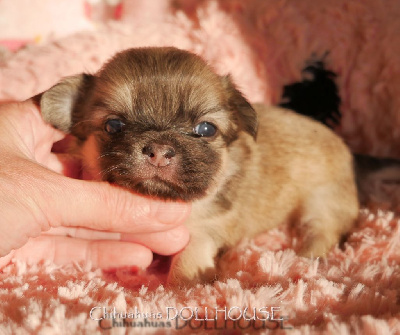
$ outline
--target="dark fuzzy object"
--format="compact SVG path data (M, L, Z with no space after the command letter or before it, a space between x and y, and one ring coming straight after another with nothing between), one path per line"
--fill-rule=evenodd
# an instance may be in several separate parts
M323 61L312 61L302 71L303 77L302 81L285 86L280 106L293 110L300 114L308 116L327 125L327 126L332 127L340 123L341 114L339 110L341 100L338 93L338 89L335 82L336 74L326 69Z

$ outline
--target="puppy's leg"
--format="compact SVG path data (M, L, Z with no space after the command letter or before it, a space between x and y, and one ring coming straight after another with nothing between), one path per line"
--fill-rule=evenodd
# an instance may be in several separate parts
M192 285L199 282L209 282L215 279L216 273L215 259L219 249L215 241L209 236L203 233L200 236L197 232L198 235L192 234L192 239L186 248L180 253L173 257L170 272L168 276L168 284L174 286L181 286Z
M328 251L340 240L341 235L349 231L358 215L358 205L352 189L330 184L322 186L316 188L305 201L301 213L300 222L300 226L303 236L303 244L299 254L308 257L314 257L325 256Z

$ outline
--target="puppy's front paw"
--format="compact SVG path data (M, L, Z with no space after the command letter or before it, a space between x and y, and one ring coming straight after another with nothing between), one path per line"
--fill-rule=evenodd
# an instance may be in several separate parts
M208 256L202 249L203 253L197 253L190 245L184 251L173 258L170 271L168 277L167 284L171 286L182 287L192 286L198 283L204 283L211 282L216 279L216 272L214 256L210 254Z
M308 231L305 232L302 247L298 253L301 257L302 256L310 258L325 257L330 250L335 244L339 243L340 235L337 231L318 229L314 226L312 227L308 227Z
M306 242L299 252L297 253L301 256L302 256L310 258L325 257L331 248L335 243L336 242L328 241L323 237L316 238L315 236L315 238L306 240Z

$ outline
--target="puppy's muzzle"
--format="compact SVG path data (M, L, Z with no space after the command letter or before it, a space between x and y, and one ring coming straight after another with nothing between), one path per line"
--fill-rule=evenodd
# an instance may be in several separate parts
M151 143L147 145L142 149L142 154L146 156L147 162L152 165L159 168L168 166L174 161L176 154L175 150L172 146L159 144L155 143Z

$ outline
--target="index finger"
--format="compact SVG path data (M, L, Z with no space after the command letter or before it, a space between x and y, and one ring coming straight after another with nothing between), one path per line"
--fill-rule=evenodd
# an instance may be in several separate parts
M44 199L43 204L48 207L43 209L51 226L61 225L70 227L77 226L93 229L114 232L137 233L147 233L168 230L183 223L187 218L190 212L190 207L187 203L163 201L140 196L122 188L103 182L85 181L68 178L52 173L52 180L51 184L52 192L43 192L43 197L52 194L52 199ZM45 179L51 175L47 173Z

